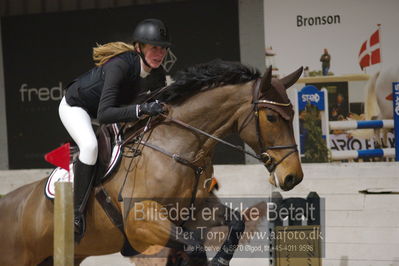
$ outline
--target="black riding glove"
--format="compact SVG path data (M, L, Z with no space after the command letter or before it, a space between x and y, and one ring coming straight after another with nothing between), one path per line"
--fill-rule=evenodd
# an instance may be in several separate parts
M154 116L162 113L163 111L164 113L164 109L162 104L158 102L152 102L148 103L145 103L137 105L136 110L136 114L139 119L141 119L145 117L145 115Z

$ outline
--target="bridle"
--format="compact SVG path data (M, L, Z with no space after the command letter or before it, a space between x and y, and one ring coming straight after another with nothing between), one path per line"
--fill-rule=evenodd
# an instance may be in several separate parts
M265 145L264 141L261 136L261 131L259 114L259 110L266 108L271 105L287 107L292 107L291 103L281 103L264 99L259 99L261 98L260 91L260 79L257 79L253 85L253 99L252 103L253 105L253 113L256 119L256 133L260 150L260 154L256 154L255 157L263 163L270 173L274 172L277 166L293 153L297 152L297 146L295 143L291 145L287 145L269 146ZM283 149L291 149L282 157L277 161L267 152L270 150L280 150ZM240 131L244 128L242 128L238 131Z
M291 103L280 103L264 99L260 99L260 78L259 78L253 82L253 98L252 103L253 107L247 118L243 120L245 121L239 130L239 132L247 126L251 119L256 118L256 133L260 150L260 155L246 150L241 146L233 144L179 120L169 117L165 114L161 114L164 118L163 122L172 122L181 126L184 128L212 139L220 143L230 147L238 151L246 154L262 162L271 174L280 163L293 153L298 152L296 143L291 145L266 146L261 136L259 110L266 108L270 105L274 105L287 107L291 106ZM196 167L194 163L184 158L178 154L170 153L162 148L149 143L146 141L139 140L139 144L149 147L162 153L172 158L178 162L186 165L194 169L196 173L202 173L202 167ZM269 150L279 150L282 149L291 149L283 157L277 160L268 153ZM132 138L127 138L124 142L124 144L130 142ZM151 127L146 127L149 131Z
M279 184L278 179L274 171L279 164L289 156L297 151L297 144L274 146L266 146L261 136L260 122L259 115L259 110L271 106L282 106L287 107L291 106L291 103L280 103L260 98L260 79L256 79L253 84L253 98L252 103L253 107L240 128L239 132L246 127L253 118L256 118L256 131L258 142L260 149L260 154L257 154L250 151L246 151L242 146L235 145L222 139L190 125L182 121L170 117L166 114L160 114L164 119L160 122L155 122L154 125L162 123L171 122L176 124L193 132L203 135L216 141L248 155L262 162L271 174L273 173L277 187ZM177 162L186 165L194 170L195 177L195 181L193 184L190 206L194 203L200 177L204 171L204 165L198 165L198 158L193 161L185 158L179 154L170 152L143 139L144 134L152 130L153 129L152 122L150 117L144 129L139 136L137 134L133 134L126 138L121 145L123 147L130 143L136 144L137 148L141 145L157 151L171 158ZM276 161L268 152L270 150L278 150L280 149L291 149L283 157ZM120 192L121 193L124 185L122 185ZM164 91L165 87L161 90Z

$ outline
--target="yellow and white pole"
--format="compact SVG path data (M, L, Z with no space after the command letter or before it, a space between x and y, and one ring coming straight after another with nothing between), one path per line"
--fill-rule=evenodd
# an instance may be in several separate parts
M73 220L74 216L73 207L73 189L72 182L68 181L60 181L55 183L54 215L54 266L74 266L74 231Z

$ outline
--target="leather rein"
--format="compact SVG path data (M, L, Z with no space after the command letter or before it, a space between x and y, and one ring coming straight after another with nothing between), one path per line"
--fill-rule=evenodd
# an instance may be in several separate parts
M260 80L259 78L253 82L253 99L252 103L253 107L247 118L245 121L249 122L249 120L255 117L256 119L256 133L260 149L260 154L257 154L250 151L246 151L242 146L235 145L220 138L210 134L204 131L179 120L169 117L164 114L160 114L166 119L161 122L169 121L179 125L193 132L203 135L216 141L248 155L262 162L271 174L281 162L293 153L297 152L297 145L295 144L290 145L266 146L261 136L261 131L259 115L259 110L267 107L268 105L291 106L291 103L280 103L263 99L260 99ZM184 158L178 154L169 152L160 147L149 143L140 139L134 143L136 143L151 148L160 152L180 163L186 165L194 170L196 174L200 175L203 171L202 167L195 165L195 163ZM269 150L278 150L281 149L291 149L283 157L277 160L268 153ZM122 146L133 140L130 136L123 142ZM143 132L144 133L151 129L147 125ZM249 123L245 123L240 129L240 131ZM250 115L254 113L254 117Z
M189 130L205 136L245 154L257 159L263 163L271 174L281 162L293 153L297 151L297 145L266 146L261 136L261 131L259 115L259 109L268 108L267 105L290 106L292 103L280 103L263 99L260 99L260 79L256 79L253 84L253 99L252 103L253 107L241 126L239 132L246 127L253 118L256 118L256 132L261 153L257 154L246 150L242 147L231 143L224 140L176 119L168 117L164 113L162 115L166 120L177 124ZM129 144L135 144L145 146L162 153L180 163L193 169L195 174L195 179L193 183L191 199L189 206L193 206L196 198L200 177L204 171L203 166L199 166L194 162L186 159L178 154L167 151L160 147L143 140L144 134L150 131L152 127L152 119L150 116L145 126L140 135L133 134L128 137L121 143L121 147L125 147ZM113 203L110 197L102 185L96 195L97 199L111 220L124 236L127 239L124 229L124 222L123 217ZM277 150L280 149L291 149L283 157L276 161L268 152L270 150ZM118 201L122 201L122 190L125 183L124 181L119 193ZM164 87L157 94L166 90L168 87ZM278 186L278 180L275 174L276 184ZM159 124L158 120L153 124ZM185 224L184 220L181 226ZM151 96L148 100L154 97ZM135 152L132 147L129 147ZM127 177L126 173L125 182Z

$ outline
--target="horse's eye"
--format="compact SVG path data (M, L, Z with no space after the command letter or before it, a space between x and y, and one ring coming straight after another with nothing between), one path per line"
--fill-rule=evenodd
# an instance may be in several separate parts
M277 116L273 115L267 115L267 117L268 121L272 122L276 122L277 120Z

